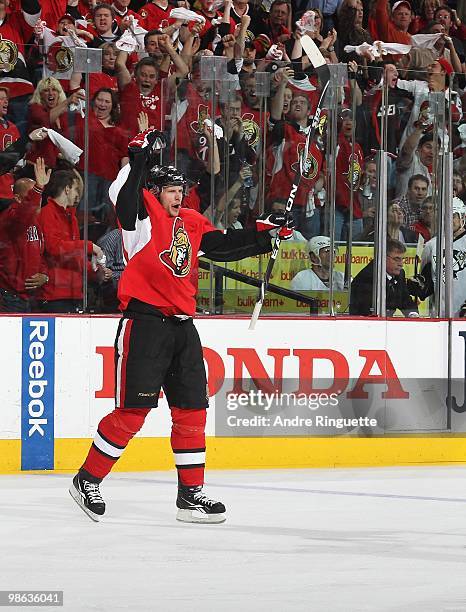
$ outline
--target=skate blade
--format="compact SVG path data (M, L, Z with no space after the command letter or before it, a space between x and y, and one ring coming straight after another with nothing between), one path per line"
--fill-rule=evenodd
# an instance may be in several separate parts
M225 522L226 518L225 514L207 514L200 512L196 510L182 509L178 509L176 520L183 522L194 523L203 523L216 524Z
M72 484L69 489L69 492L71 496L80 508L95 522L100 522L104 515L97 515L87 508L82 504L81 496L79 492Z

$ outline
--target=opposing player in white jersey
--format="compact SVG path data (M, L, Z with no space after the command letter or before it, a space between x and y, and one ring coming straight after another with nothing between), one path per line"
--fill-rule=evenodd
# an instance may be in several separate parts
M328 290L330 282L330 267L331 259L330 238L326 236L315 236L308 241L311 268L301 271L292 279L291 286L292 290L301 291L312 290L323 291ZM344 273L337 271L333 271L333 287L335 291L340 291L344 289Z
M453 225L453 270L452 317L464 317L466 313L466 231L465 227L466 215L466 206L461 199L454 197L452 201ZM435 236L426 243L421 260L421 274L414 278L408 280L408 286L411 294L423 300L430 296L435 294L437 247L437 237ZM443 281L445 281L444 272L443 273Z

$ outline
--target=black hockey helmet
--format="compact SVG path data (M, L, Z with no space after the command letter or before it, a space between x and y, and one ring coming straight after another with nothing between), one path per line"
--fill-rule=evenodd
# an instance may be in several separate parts
M187 193L188 183L188 178L174 166L167 166L155 165L147 172L146 183L146 188L155 192L160 193L164 187L171 186L183 186L184 195Z

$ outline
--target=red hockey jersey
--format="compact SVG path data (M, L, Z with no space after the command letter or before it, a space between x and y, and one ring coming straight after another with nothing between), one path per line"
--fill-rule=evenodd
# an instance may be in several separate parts
M267 192L267 200L271 202L277 199L288 199L295 175L304 152L306 137L306 132L297 130L292 124L284 121L284 138L272 154L269 149L269 155L274 159L270 187ZM322 167L323 157L322 152L315 142L312 141L307 159L303 163L303 171L299 187L294 200L294 206L303 208L307 205L310 191L317 180ZM268 166L272 166L269 159Z
M340 133L338 141L336 164L336 196L335 203L337 207L344 209L349 209L351 200L351 191L353 191L353 214L356 219L362 218L362 213L359 198L359 189L362 173L364 169L364 158L362 150L359 144L355 142L353 150L350 142Z
M118 294L122 311L126 308L130 300L134 298L157 307L160 311L170 316L177 314L194 315L196 303L195 299L196 289L192 282L191 270L197 265L199 247L204 234L216 230L205 217L192 209L182 208L179 217L171 218L151 192L144 190L144 203L149 216L142 220L137 220L135 231L123 230L123 244L127 265L120 278Z
M164 9L150 1L141 8L137 17L140 25L148 31L156 29L160 30L167 27L176 21L169 16L173 6L169 4L166 9Z
M0 27L0 37L2 48L1 58L3 63L7 65L7 70L3 70L1 78L1 83L9 88L11 98L33 93L33 87L28 71L26 67L24 55L25 51L25 43L29 41L33 34L33 29L32 24L36 21L38 16L33 16L21 11L7 14Z

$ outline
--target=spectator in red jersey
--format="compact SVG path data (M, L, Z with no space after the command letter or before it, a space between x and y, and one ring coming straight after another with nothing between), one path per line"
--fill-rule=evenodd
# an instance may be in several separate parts
M170 75L163 91L157 62L153 58L147 57L139 61L135 67L134 78L132 78L126 66L127 53L122 51L118 55L116 62L117 78L120 95L120 100L122 119L122 126L130 137L138 132L137 117L140 112L146 112L149 117L149 125L161 130L164 118L168 92L174 88L177 78L184 78L188 72L188 68L173 47L167 35L160 35L158 45L169 54L177 70Z
M6 116L8 112L9 98L9 89L0 85L0 151L4 151L7 147L20 138L19 132L15 124L7 120ZM0 200L5 199L11 199L13 193L12 189L14 181L13 175L9 172L0 176Z
M76 28L74 24L74 18L66 14L59 19L56 32L52 30L39 20L35 27L35 40L38 46L39 51L44 59L43 63L42 78L53 77L59 80L64 90L69 92L70 86L70 79L72 75L74 59L73 53L75 47L81 47L86 48L86 42L93 39L93 35L86 30Z
M51 128L60 133L67 128L67 116L65 112L70 106L84 97L80 92L74 92L67 98L59 81L53 77L49 77L39 82L33 95L30 102L28 133L40 127ZM47 167L52 168L56 166L57 158L59 151L57 147L48 139L34 143L26 158L30 165L39 157L43 157Z
M82 195L82 182L75 170L60 170L53 173L47 190L48 198L47 204L40 210L39 221L43 231L45 246L45 255L48 267L49 281L42 289L42 311L56 313L76 312L82 305L83 293L83 269L86 264L90 280L109 280L112 272L103 265L103 251L98 245L88 240L86 247L88 258L84 263L84 241L80 239L76 210ZM92 255L96 256L96 271L89 260Z
M89 171L88 178L89 210L98 221L107 221L113 208L108 197L108 188L118 173L121 167L128 162L127 152L128 140L125 132L119 125L119 109L116 91L104 88L96 92L91 102L91 111L88 118L89 124L89 149L88 164ZM68 132L64 134L70 139L73 134L73 141L84 151L84 127L85 121L79 113L73 113L69 118ZM78 167L80 171L84 171L84 156L81 156Z
M51 170L46 170L43 158L38 158L34 165L35 181L28 178L21 178L14 184L14 199L12 204L0 214L0 312L31 312L37 309L36 293L48 280L47 268L43 255L44 245L42 232L37 220L40 209L43 188L49 181Z
M169 16L173 7L169 4L168 0L153 0L152 2L148 2L139 12L139 22L142 27L148 31L155 29L160 30L170 25L172 21Z
M306 138L309 129L310 105L309 98L303 94L297 94L292 99L286 120L277 120L272 131L269 155L273 161L269 158L268 165L272 173L267 194L268 200L287 199L291 190L297 168L303 155ZM320 207L316 207L314 192L320 191L322 182L321 172L323 160L323 146L313 142L310 147L309 154L303 165L303 172L299 187L296 193L292 212L296 229L302 233L307 239L320 234ZM277 117L281 116L280 108L276 108Z
M26 131L28 110L27 103L33 91L33 85L25 61L25 45L33 35L33 27L40 15L41 9L38 0L21 0L21 11L9 11L10 0L0 0L0 39L2 43L2 50L0 66L3 79L7 80L10 93L10 106L9 113L12 120L16 125L21 134L25 135Z
M335 209L335 237L337 241L347 239L349 231L350 211L351 201L353 206L352 237L358 236L363 231L362 212L359 199L359 189L364 168L364 157L361 147L357 142L353 142L353 117L350 109L343 109L340 116L337 154L336 161L336 186Z

